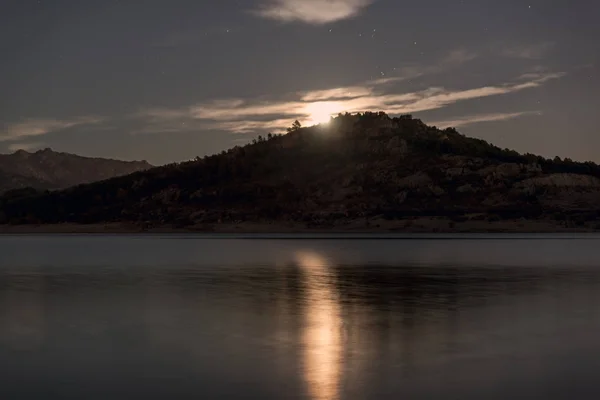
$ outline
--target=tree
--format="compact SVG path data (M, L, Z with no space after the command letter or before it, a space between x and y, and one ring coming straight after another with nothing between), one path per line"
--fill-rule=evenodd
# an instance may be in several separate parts
M302 127L301 123L297 120L296 119L292 125L292 127L286 129L288 133L297 131L298 130Z

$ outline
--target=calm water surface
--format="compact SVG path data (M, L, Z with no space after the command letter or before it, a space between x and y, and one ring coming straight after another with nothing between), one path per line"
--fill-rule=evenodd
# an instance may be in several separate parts
M600 236L447 236L400 238L279 236L213 237L187 236L0 236L0 399L431 399L600 399Z

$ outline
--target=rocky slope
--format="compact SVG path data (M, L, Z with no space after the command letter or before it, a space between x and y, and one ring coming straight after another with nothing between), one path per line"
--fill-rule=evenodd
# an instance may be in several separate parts
M503 222L522 224L542 222L549 226L595 229L599 221L600 167L593 163L578 163L503 150L478 139L467 138L453 129L439 130L409 116L390 118L382 112L340 116L326 125L289 130L288 135L260 138L249 145L191 162L174 164L100 182L49 193L22 193L0 199L0 221L13 224L86 223L124 222L147 227L175 226L217 230L220 225L267 224L340 230L350 227L384 227L401 231L424 219L440 221L436 226L452 230L457 224Z
M152 166L144 161L129 162L97 158L88 158L66 153L55 152L49 149L45 149L32 153L20 150L12 154L0 155L0 192L5 192L9 190L29 187L39 189L61 189L79 184L92 182L132 173L138 171L147 169Z

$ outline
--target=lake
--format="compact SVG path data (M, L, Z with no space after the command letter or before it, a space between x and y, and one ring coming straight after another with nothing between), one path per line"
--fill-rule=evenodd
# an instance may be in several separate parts
M440 399L600 399L600 236L586 235L414 235L410 236L312 235L149 235L27 236L0 236L0 399Z

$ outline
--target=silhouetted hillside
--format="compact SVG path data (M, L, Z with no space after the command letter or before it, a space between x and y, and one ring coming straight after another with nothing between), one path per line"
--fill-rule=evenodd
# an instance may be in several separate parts
M467 138L453 129L438 130L408 116L390 118L382 113L368 113L360 115L346 115L333 119L329 124L307 128L290 127L288 135L261 137L252 144L193 161L159 167L125 176L50 193L14 193L1 199L2 221L13 224L131 222L142 226L171 226L210 229L223 225L256 223L338 229L382 226L402 230L427 220L438 221L430 229L452 230L457 224L513 221L517 224L544 221L554 226L595 228L598 217L597 205L600 198L600 167L593 163L578 163L503 150L478 139Z
M61 189L83 183L87 183L123 175L150 168L152 166L144 161L129 162L98 158L88 158L66 153L55 152L49 149L45 149L32 153L22 150L6 155L0 155L0 192L4 192L9 190L30 187L38 189Z

